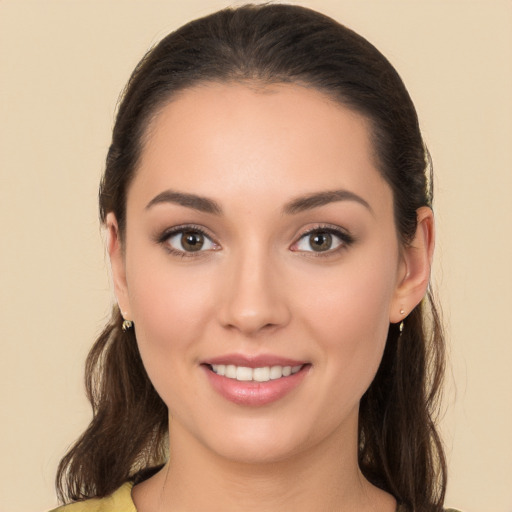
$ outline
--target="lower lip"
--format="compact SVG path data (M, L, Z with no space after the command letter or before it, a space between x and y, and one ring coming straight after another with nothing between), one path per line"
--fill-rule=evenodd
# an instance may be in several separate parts
M302 381L308 372L310 365L304 365L298 372L290 376L264 382L246 381L240 381L216 374L207 366L203 366L205 372L213 388L222 396L226 399L238 405L251 406L261 406L269 404L279 400L284 397L296 388Z

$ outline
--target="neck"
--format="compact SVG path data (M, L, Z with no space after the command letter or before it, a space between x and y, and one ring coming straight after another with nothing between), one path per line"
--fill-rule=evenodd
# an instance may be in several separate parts
M241 507L248 512L265 510L269 512L286 510L303 511L319 510L340 511L393 511L395 506L393 498L369 484L360 473L357 458L357 421L354 427L341 435L337 433L325 439L323 443L291 456L286 459L255 463L228 460L211 451L175 424L170 433L170 460L160 472L134 489L134 500L139 512L153 511L163 512L201 510L239 511Z

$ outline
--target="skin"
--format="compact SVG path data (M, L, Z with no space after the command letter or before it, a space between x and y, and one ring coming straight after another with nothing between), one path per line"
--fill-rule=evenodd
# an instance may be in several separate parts
M170 462L158 474L133 489L133 499L140 512L159 510L239 510L242 502L245 510L296 510L393 511L396 505L394 498L366 482L357 465L358 402L375 375L381 359L390 322L399 322L420 302L427 288L433 247L433 215L429 208L418 209L418 231L411 246L401 247L394 225L392 191L376 169L366 120L317 91L296 85L206 84L185 90L161 109L149 127L139 167L128 192L126 233L122 241L114 214L107 215L108 244L117 299L124 316L134 321L140 351L150 379L170 410ZM225 399L212 388L201 362L233 352L246 355L271 354L308 362L308 372L297 387L280 399L260 407L242 406ZM183 253L179 235L161 239L167 229L184 225L200 226L208 236L202 251ZM171 201L150 202L168 190L212 199L222 212L206 212ZM344 197L313 208L290 212L290 204L303 196L334 190L348 191L358 197ZM332 250L314 251L308 234L309 230L341 229L342 236L333 235Z

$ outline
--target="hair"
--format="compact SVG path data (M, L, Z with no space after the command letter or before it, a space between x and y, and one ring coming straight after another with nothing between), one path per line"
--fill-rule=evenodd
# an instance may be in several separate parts
M223 83L230 82L266 84L293 83L318 90L368 119L378 168L393 192L395 222L399 240L405 245L411 242L417 228L417 208L432 205L432 170L429 155L421 136L416 111L402 80L387 59L364 38L328 17L309 9L293 5L269 4L225 9L189 23L167 36L144 56L131 75L120 102L99 194L100 217L103 224L109 211L116 215L122 240L125 232L127 191L137 169L149 122L180 91L198 84L210 82ZM430 288L426 297L408 316L401 334L396 324L391 324L382 361L375 378L360 402L359 437L359 462L362 472L369 481L393 495L406 511L442 511L446 484L446 465L441 441L435 426L439 406L438 401L444 370L444 341L441 323ZM110 320L90 352L86 364L86 391L93 408L93 418L88 428L60 462L57 477L57 492L63 502L106 496L126 481L165 462L167 455L168 409L153 387L143 366L133 330L122 332L122 316L116 305Z

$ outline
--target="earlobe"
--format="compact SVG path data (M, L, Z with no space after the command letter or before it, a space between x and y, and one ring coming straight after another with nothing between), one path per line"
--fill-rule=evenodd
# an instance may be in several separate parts
M120 236L117 220L113 212L109 212L106 217L107 239L106 243L110 261L114 289L118 304L122 314L125 320L129 314L130 308L128 297L126 278L125 262L122 243Z
M417 210L417 227L415 236L411 243L402 249L402 255L403 261L402 270L392 303L390 313L390 323L400 323L425 296L429 282L433 254L435 242L433 211L428 207L422 207Z

